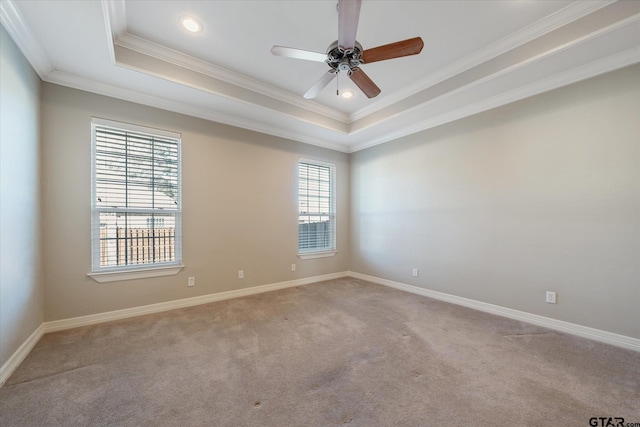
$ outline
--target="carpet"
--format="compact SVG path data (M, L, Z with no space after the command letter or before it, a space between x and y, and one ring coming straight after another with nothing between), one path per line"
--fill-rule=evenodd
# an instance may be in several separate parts
M640 423L640 353L627 350L351 278L345 278L54 333L46 334L0 390L0 426L475 426L589 426L591 417L623 417L626 423Z

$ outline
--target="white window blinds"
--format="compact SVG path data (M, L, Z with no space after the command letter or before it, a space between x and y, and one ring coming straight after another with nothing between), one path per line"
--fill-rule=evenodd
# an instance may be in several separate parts
M93 271L131 268L137 266L172 265L181 262L180 220L181 216L180 185L180 138L178 134L119 123L95 119L92 122L93 152L93 214L92 218L93 244Z
M335 190L335 166L331 164L309 160L301 159L298 164L298 216L299 222L298 247L299 253L335 251L336 245Z

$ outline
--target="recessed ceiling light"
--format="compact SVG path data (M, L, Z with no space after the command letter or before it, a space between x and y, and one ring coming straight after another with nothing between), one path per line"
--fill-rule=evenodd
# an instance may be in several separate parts
M181 21L182 25L187 31L195 33L202 31L202 26L199 21L192 17L186 16L181 18Z
M342 92L341 95L343 98L347 98L347 99L352 97L353 96L353 92L347 90Z

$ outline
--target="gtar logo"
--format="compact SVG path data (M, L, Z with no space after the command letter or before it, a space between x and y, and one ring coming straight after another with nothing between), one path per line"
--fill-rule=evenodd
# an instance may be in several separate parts
M589 425L593 427L624 427L624 418L618 417L592 417L589 421Z

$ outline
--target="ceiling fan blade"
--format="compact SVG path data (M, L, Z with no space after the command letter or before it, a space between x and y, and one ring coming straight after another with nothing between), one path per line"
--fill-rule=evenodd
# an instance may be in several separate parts
M275 45L271 49L271 53L274 55L292 58L314 61L323 62L327 59L327 55L325 54L287 47Z
M339 23L338 34L338 45L345 49L351 49L355 46L357 29L361 4L361 0L339 0L338 7L338 19Z
M355 68L350 77L353 82L357 85L368 98L373 98L377 96L381 91L379 87L359 68Z
M409 39L369 49L365 50L362 55L363 63L370 63L395 58L413 55L420 53L424 45L423 40L419 37Z
M304 98L309 99L313 99L336 77L336 73L332 70L323 75L314 85L311 89L310 89L304 94Z

